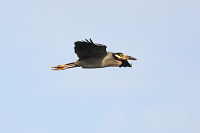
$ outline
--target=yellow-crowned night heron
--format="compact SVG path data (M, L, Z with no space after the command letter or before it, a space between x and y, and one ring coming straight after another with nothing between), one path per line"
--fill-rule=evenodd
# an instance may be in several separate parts
M75 52L79 58L80 59L74 62L63 65L59 65L51 67L54 68L51 70L63 70L76 67L89 68L102 68L111 66L128 67L132 67L127 60L137 60L136 58L129 56L126 55L122 53L115 53L107 52L106 50L107 46L100 44L94 44L92 40L88 41L89 40L85 39L87 41L77 41L73 44L75 44L74 50L75 48Z

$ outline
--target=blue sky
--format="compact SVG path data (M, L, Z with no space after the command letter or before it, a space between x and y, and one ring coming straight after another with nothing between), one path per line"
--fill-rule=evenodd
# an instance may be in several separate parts
M200 43L199 39L200 31L200 2L196 0L187 0L183 1L177 0L167 0L163 1L155 0L142 0L138 1L130 0L103 0L99 1L95 0L70 0L48 1L42 0L38 1L34 0L25 1L21 0L8 0L0 2L0 39L1 73L0 79L1 83L0 96L0 133L47 133L64 132L75 133L79 132L84 133L128 133L132 132L139 133L175 133L179 132L184 133L195 133L200 132L200 63ZM75 41L87 39L91 37L94 42L107 45L107 50L113 52L122 52L137 58L137 61L131 61L133 68L118 68L86 69L78 68L62 71L51 71L51 66L68 63L77 60L73 47Z

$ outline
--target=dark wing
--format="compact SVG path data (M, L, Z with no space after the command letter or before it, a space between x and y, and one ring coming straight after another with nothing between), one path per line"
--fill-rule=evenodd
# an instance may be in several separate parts
M106 48L108 48L104 45L100 44L94 44L92 40L91 41L91 38L89 42L86 38L85 40L87 41L78 41L74 43L75 45L74 50L75 48L75 52L79 58L79 60L81 60L85 59L89 57L99 57L107 55Z

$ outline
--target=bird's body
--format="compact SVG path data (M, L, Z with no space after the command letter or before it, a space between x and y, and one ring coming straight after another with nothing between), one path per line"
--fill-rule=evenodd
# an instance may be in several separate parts
M76 61L65 65L60 65L52 67L53 68L55 68L51 70L63 70L76 67L89 68L102 68L112 66L127 67L131 67L127 60L136 60L136 58L129 56L126 55L122 53L117 53L107 52L106 49L107 48L105 45L99 44L94 44L90 38L90 40L89 42L86 38L86 41L79 41L75 42L75 48L74 46L75 52L79 58L80 59Z
M79 60L75 61L75 63L79 63L79 65L83 68L101 68L111 66L119 66L123 63L120 61L118 61L114 59L113 54L114 53L108 52L107 55L102 56L98 57L90 57L83 60Z

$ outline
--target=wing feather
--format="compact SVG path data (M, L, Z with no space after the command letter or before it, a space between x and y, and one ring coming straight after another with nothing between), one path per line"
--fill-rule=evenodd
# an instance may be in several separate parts
M106 48L108 48L104 45L100 44L94 44L92 40L91 41L91 38L89 42L86 38L85 40L87 41L78 41L74 43L75 45L74 50L75 48L75 52L79 58L79 60L81 60L85 59L89 57L99 57L107 55Z

